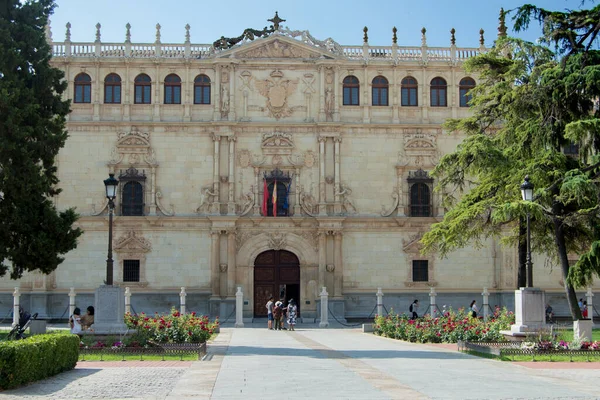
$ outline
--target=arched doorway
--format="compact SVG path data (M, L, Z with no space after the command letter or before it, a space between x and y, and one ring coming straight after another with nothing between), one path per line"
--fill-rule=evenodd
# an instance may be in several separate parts
M298 307L298 316L300 312L300 303L299 299L300 291L300 270L298 257L294 254L288 251L282 250L269 250L258 255L254 264L254 317L267 317L267 310L265 306L271 294L275 300L282 299L286 302L290 299L294 299Z

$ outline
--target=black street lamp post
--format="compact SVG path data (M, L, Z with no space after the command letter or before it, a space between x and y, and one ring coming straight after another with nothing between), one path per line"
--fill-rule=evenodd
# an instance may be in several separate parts
M530 218L530 214L528 210L527 215L527 256L526 260L527 276L527 287L532 288L533 286L533 268L531 254L531 241ZM524 179L524 182L520 186L521 191L523 200L529 202L533 201L534 185L530 181L528 174Z
M106 191L106 196L108 200L109 214L109 229L108 248L108 252L106 270L106 279L105 284L109 286L113 286L113 269L112 246L112 226L114 207L114 201L116 197L119 181L114 178L114 174L110 173L108 179L104 180L104 183Z

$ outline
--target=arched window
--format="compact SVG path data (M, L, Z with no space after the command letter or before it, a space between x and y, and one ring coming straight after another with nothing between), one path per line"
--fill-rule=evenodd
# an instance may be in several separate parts
M418 106L418 83L416 79L412 77L405 77L401 82L401 106Z
M410 209L410 213L411 217L429 217L431 213L430 210L431 209L430 202L430 191L429 186L425 183L421 182L417 182L412 185L410 190L411 202Z
M148 75L144 74L140 74L135 78L134 83L135 94L134 103L137 104L151 104L151 79Z
M175 74L170 74L165 78L164 87L165 92L164 95L164 104L181 104L181 80L179 76Z
M360 86L359 81L356 77L352 76L347 76L343 81L343 105L359 105L359 90Z
M466 77L461 80L459 84L460 107L469 107L469 103L472 98L472 95L468 93L471 89L475 87L475 81L471 78Z
M211 82L209 77L205 75L198 75L194 81L194 104L211 104Z
M142 183L135 181L128 181L124 186L122 192L122 215L127 216L140 216L144 215L143 187Z
M75 77L74 82L74 90L75 88L74 97L74 103L91 103L91 79L89 75L85 73L80 73Z
M104 103L109 104L121 104L121 77L113 72L105 77L104 84Z
M447 83L443 78L437 77L432 80L430 89L431 105L433 107L447 107Z
M389 87L388 80L382 76L378 76L373 79L372 84L372 106L388 106L388 95Z

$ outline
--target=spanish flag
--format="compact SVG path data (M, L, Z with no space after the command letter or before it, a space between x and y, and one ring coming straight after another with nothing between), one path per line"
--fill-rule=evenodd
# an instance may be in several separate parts
M275 180L273 187L273 194L272 198L273 210L273 216L276 217L277 211L277 181Z

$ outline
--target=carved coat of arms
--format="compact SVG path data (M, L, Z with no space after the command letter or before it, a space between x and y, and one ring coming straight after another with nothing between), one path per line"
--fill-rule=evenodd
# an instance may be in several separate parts
M292 110L288 105L288 97L294 93L298 85L299 80L283 79L283 73L279 70L275 70L270 74L271 78L255 82L256 87L261 95L267 98L266 107L272 116L278 120L283 117L291 116Z

